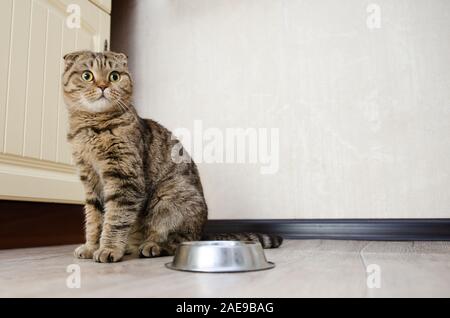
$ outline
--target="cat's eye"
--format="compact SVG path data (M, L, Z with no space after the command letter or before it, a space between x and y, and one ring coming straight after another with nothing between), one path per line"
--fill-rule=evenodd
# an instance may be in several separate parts
M119 81L121 77L119 73L116 71L114 71L110 73L109 77L109 81L112 82L117 82Z
M93 81L94 77L93 73L89 71L84 71L81 76L84 81L89 82Z

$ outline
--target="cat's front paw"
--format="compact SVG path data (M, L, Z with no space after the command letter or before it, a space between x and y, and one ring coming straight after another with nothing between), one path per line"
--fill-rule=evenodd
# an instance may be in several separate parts
M75 257L79 258L80 259L92 259L95 250L97 250L98 246L89 246L86 244L84 244L75 249L74 253Z
M121 260L124 254L124 251L117 249L112 248L100 247L99 249L94 252L93 257L94 261L101 263L108 263L117 262Z

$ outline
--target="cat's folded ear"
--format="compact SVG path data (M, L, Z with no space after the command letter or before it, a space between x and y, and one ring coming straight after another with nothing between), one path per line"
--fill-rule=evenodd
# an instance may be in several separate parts
M67 62L73 60L79 55L78 52L70 52L72 53L68 53L63 56L63 59Z
M78 51L74 52L68 53L63 56L63 58L65 62L65 71L67 71L76 61L80 56L86 53L86 51Z
M125 66L127 66L128 62L128 56L126 54L122 53L113 52L109 52L114 58L115 59L120 63L121 63Z

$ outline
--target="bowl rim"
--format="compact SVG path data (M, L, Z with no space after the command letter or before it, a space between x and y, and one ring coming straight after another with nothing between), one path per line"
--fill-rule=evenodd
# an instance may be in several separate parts
M260 245L260 242L250 241L225 240L207 240L203 241L189 241L180 243L179 246L207 246L226 247L247 246L255 246Z
M243 269L245 268L227 269L224 268L222 269L219 268L215 270L199 269L191 269L173 266L173 262L165 263L165 267L169 269L174 270L186 272L199 273L213 273L211 274L218 273L241 273L266 270L274 268L276 266L275 263L268 261L267 260L265 265L258 268L251 268Z

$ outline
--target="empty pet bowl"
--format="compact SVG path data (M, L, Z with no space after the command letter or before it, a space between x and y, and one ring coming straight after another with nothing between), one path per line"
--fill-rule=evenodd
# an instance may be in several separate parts
M177 249L172 263L167 263L166 267L176 270L198 272L212 272L216 273L225 272L241 272L263 270L273 268L275 264L267 261L262 247L260 243L252 242L230 241L195 241L193 242L185 242L180 244Z

